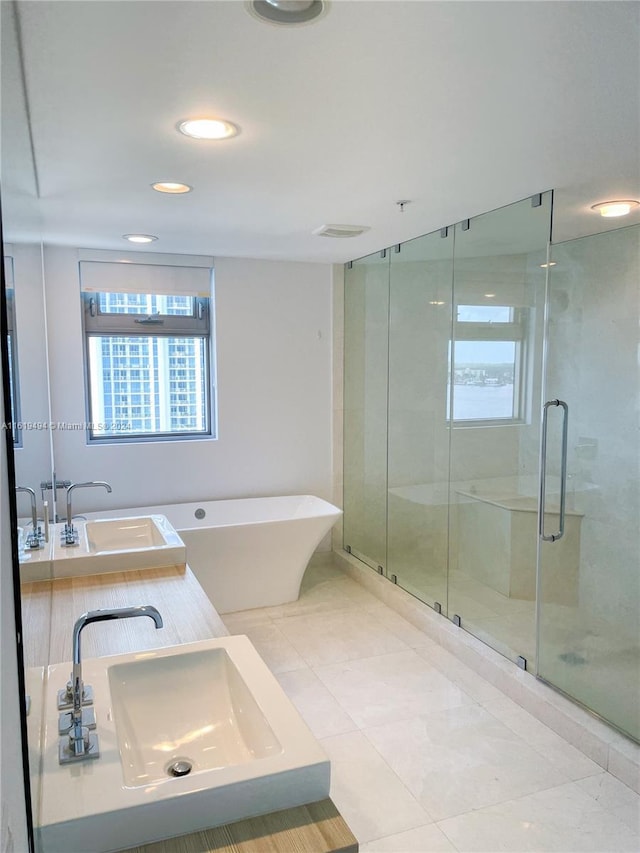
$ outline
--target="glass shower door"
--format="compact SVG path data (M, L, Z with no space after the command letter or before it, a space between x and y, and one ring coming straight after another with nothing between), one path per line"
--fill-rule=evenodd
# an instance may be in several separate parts
M640 459L638 451L639 406L638 323L640 316L640 225L553 245L553 265L549 271L549 314L546 376L547 422L544 535L540 542L538 675L635 738L640 740ZM564 513L560 508L564 488Z
M388 552L387 575L406 590L431 606L446 612L449 452L450 429L446 417L446 396L443 392L447 385L453 266L453 231L451 227L404 243L391 256L389 322L388 508Z
M532 667L535 650L537 512L539 445L539 409L541 394L547 244L550 236L551 192L492 211L455 226L453 321L450 347L451 361L447 417L451 426L451 448L448 617L521 666Z
M345 269L344 428L344 523L343 544L346 549L375 569L386 566L387 432L388 338L389 282L389 255L385 250L355 261Z

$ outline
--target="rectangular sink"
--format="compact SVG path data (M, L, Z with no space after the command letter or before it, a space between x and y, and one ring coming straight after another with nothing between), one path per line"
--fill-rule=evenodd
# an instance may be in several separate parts
M53 544L52 561L54 577L99 574L107 572L173 566L186 566L186 547L177 532L163 515L154 514L146 516L135 516L109 519L75 520L74 524L78 533L78 545L68 546L61 544L60 531L63 525L57 524L52 534Z
M85 528L89 552L98 553L125 550L152 548L165 545L165 540L153 516L149 517L94 520L86 522Z
M194 773L246 763L281 753L282 747L225 648L212 648L189 654L159 657L111 666L108 671L113 713L125 784L131 786L164 782L179 762L186 762Z
M324 799L329 795L330 767L328 758L246 636L233 636L139 653L87 660L83 665L84 681L94 687L100 758L65 766L58 763L56 691L69 677L70 663L51 665L47 675L40 812L37 829L41 853L58 853L62 850L81 850L85 853L107 853Z

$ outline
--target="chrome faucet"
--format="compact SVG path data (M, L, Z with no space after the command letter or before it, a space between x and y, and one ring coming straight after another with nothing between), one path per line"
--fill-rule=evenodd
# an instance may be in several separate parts
M154 620L156 629L163 627L163 620L158 610L149 604L128 607L109 609L100 609L83 614L74 624L73 633L73 668L70 682L65 690L59 691L59 702L71 693L73 704L69 719L69 713L61 715L61 731L63 718L68 719L71 724L67 726L68 737L60 739L59 760L61 764L82 759L99 758L99 747L97 735L91 732L83 719L83 701L89 688L83 684L81 658L81 632L90 623L142 616L147 616Z
M16 492L24 492L30 494L32 522L32 532L27 536L25 544L26 547L32 549L39 548L41 537L38 523L36 497L35 490L29 487L18 486L14 487Z
M68 545L73 545L78 543L78 537L73 525L72 508L72 491L77 488L94 487L102 487L106 489L108 493L112 493L112 488L107 482L101 481L90 481L82 483L73 483L69 485L66 491L66 523L62 534L63 544Z

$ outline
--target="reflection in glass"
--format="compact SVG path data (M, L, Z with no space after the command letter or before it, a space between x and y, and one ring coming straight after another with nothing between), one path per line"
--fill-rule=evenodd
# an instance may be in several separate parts
M535 658L535 625L539 411L541 389L545 272L539 264L545 258L550 227L551 193L546 193L537 208L528 199L470 220L470 229L455 228L454 297L456 307L451 348L451 380L449 386L453 423L452 428L449 535L449 617L460 616L463 627L512 660L523 656L531 669Z
M344 545L374 568L386 566L387 456L388 317L389 299L389 259L377 253L353 263L345 272L344 425Z
M444 393L449 370L448 347L451 334L453 234L443 237L437 232L403 244L391 257L390 286L388 452L388 575L393 575L399 585L431 606L439 604L446 613L447 535L450 426L446 418Z
M638 454L638 405L640 394L640 366L638 362L638 323L640 319L640 226L633 226L553 246L555 265L549 274L549 327L546 399L560 398L568 404L567 507L564 536L559 542L542 542L540 557L541 587L538 670L541 676L640 741L640 573L640 458ZM561 457L559 412L551 412L547 452L547 530L556 530L559 522L557 492Z
M7 341L9 372L9 383L11 410L11 417L14 447L18 448L22 447L22 433L18 363L17 333L15 317L15 296L13 287L7 286L6 293L7 333ZM7 261L13 260L5 256L5 271L7 267Z

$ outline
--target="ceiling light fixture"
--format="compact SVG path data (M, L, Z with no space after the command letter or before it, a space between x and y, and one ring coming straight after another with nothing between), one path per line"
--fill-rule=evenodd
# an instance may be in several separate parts
M319 0L252 0L247 5L249 11L252 15L270 23L286 25L306 24L319 18L326 10L326 3Z
M123 238L133 243L150 243L158 240L158 237L153 235L137 234L124 234Z
M548 263L544 263L539 265L541 268L545 269L557 265L557 262L553 261L549 261Z
M369 226L332 224L330 225L324 225L312 231L312 235L337 238L346 238L359 236L369 230Z
M486 293L484 294L485 298L493 298L497 295L494 293Z
M189 119L180 121L177 125L177 129L183 134L192 138L203 140L218 140L227 139L235 136L241 131L236 125L226 120L213 118L200 118L198 119Z
M598 211L602 217L617 217L629 214L631 210L640 206L640 202L636 200L622 199L624 200L614 200L598 203L591 206L591 210Z
M192 191L192 187L183 183L175 182L156 182L151 185L155 191L168 194L184 194Z

